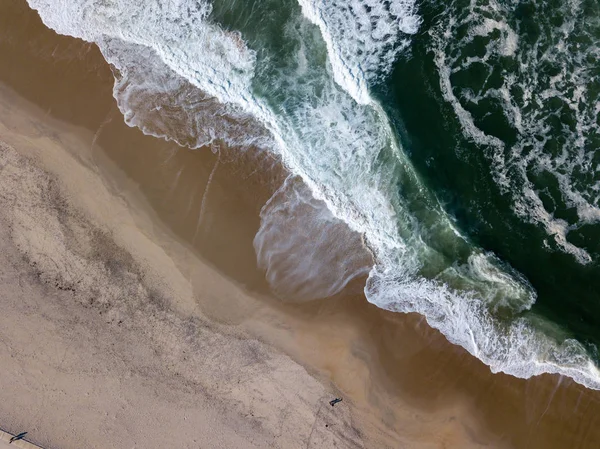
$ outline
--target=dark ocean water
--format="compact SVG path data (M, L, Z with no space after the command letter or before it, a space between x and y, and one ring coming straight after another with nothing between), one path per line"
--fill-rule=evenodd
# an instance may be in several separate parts
M562 373L590 387L600 388L598 345L600 341L600 152L600 5L597 0L454 0L247 0L115 2L71 1L28 0L47 25L56 31L96 42L116 73L115 96L127 123L153 135L173 139L192 148L211 147L215 152L222 143L243 151L252 146L277 155L293 175L263 209L261 230L255 241L257 255L275 291L301 292L303 300L335 294L353 277L370 273L364 290L368 301L391 311L422 313L429 324L496 370L523 377L546 372ZM373 254L374 264L366 265L366 256L348 252L363 240Z
M440 87L439 69L436 65L432 33L446 24L458 12L468 10L470 1L442 3L422 2L420 11L423 22L420 31L413 39L409 56L399 58L389 79L377 87L376 93L393 119L394 126L412 163L457 222L461 230L480 246L493 252L525 276L539 294L531 311L556 324L583 343L598 362L597 348L600 342L600 226L596 220L587 222L578 216L577 207L566 198L558 183L556 172L563 174L584 194L591 190L593 194L588 196L590 206L597 209L600 159L597 109L600 90L599 30L600 4L596 1L578 1L578 9L562 1L499 2L506 4L506 12L497 16L515 30L519 40L515 54L509 57L493 55L485 63L474 63L466 69L458 71L452 79L456 95L460 97L461 90L471 89L485 95L486 90L510 83L506 77L523 71L522 77L532 77L532 71L539 74L538 86L529 80L524 81L539 93L548 85L548 79L563 70L585 69L586 75L565 83L561 92L569 97L570 91L582 85L588 92L576 106L596 116L589 131L583 133L584 140L580 146L574 142L573 129L581 119L569 109L566 101L556 95L530 107L526 114L535 114L547 124L540 153L557 163L552 169L532 161L524 163L505 149L502 157L507 163L524 164L526 179L534 185L547 211L557 220L568 222L567 242L588 252L591 261L583 263L555 243L552 235L530 216L515 213L515 197L522 196L520 167L513 170L510 189L503 189L494 178L496 169L491 147L475 140L465 133L452 107L445 99ZM461 102L471 113L478 128L509 146L516 146L519 139L540 141L535 129L524 128L522 138L515 126L507 120L502 102L492 97L475 103L463 97ZM493 32L467 45L455 46L460 58L476 57L485 53L487 44L501 39L501 33ZM550 57L567 20L574 24L565 37L567 58ZM574 169L564 167L578 158L584 162ZM544 57L526 56L536 46L543 47L536 52ZM465 34L466 24L455 27L457 34ZM472 21L487 15L485 5ZM531 66L524 68L517 66L526 58ZM515 95L522 94L517 84Z

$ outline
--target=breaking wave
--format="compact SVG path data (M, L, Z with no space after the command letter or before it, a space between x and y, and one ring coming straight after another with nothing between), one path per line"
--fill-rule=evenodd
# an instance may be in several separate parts
M299 202L291 210L306 210L312 237L325 238L332 230L355 243L363 238L374 258L364 292L370 302L392 311L421 313L452 342L460 345L496 370L522 377L548 372L565 374L590 387L600 388L600 374L580 343L557 332L541 331L538 318L529 311L537 296L530 284L507 264L470 242L459 230L415 172L397 140L385 112L369 94L369 86L386 75L421 24L413 0L326 1L322 0L279 1L263 0L248 6L242 2L155 0L145 2L85 0L27 0L39 13L45 24L60 33L95 42L116 72L114 95L127 123L149 134L171 139L195 149L222 141L241 150L254 147L277 153L300 184L285 185ZM263 208L261 229L255 240L258 259L274 286L288 285L292 287L279 293L302 299L333 294L366 269L364 257L348 258L333 271L337 282L315 282L312 288L296 290L298 283L286 282L290 273L294 279L316 279L316 273L298 273L301 266L285 256L289 249L279 232L287 227L293 231L299 224L286 221L290 207L278 194ZM316 261L325 246L323 242L294 251L301 254L303 263ZM494 27L507 35L501 51L511 56L517 44L507 24ZM465 130L471 128L474 136L487 137L468 117L463 119ZM447 85L446 99L456 105L457 114L464 108ZM450 70L440 44L439 70ZM346 256L341 247L330 255L335 262Z

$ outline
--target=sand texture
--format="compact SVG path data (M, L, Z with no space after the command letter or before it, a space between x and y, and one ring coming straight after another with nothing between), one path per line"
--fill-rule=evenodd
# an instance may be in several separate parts
M295 362L254 340L220 328L199 317L182 318L169 309L168 283L154 278L104 231L70 208L53 179L5 144L0 149L0 238L1 270L0 359L2 363L2 423L13 429L26 429L33 435L47 435L37 442L48 447L324 447L342 443L349 447L362 447L360 436L352 427L351 418L344 403L332 408L326 403L335 393L328 391Z
M112 96L112 73L94 46L56 34L45 28L23 0L0 0L0 325L0 428L15 434L27 430L27 439L48 449L85 448L335 448L460 448L575 449L600 447L600 394L553 375L526 380L491 374L487 367L428 327L420 316L388 313L365 302L360 279L335 297L298 304L275 297L257 264L252 242L260 224L259 211L287 175L277 160L265 154L243 153L228 148L189 150L126 126ZM333 408L327 402L337 396L345 399Z

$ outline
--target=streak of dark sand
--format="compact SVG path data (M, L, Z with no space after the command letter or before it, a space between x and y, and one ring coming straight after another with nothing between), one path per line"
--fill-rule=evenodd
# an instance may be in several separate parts
M256 268L252 240L259 225L258 211L284 176L283 171L264 155L248 154L235 157L225 149L207 196L207 210L198 239L197 228L199 204L217 156L206 150L196 151L180 150L173 144L146 136L124 124L111 96L112 75L95 47L69 38L59 37L43 27L36 15L21 1L2 0L0 4L0 80L24 97L40 106L54 117L88 129L95 134L104 123L94 149L94 156L99 168L115 165L127 176L115 180L116 188L134 190L145 197L165 225L183 241L192 243L197 254L231 279L257 294L259 301L251 312L226 298L201 303L203 310L219 321L241 322L249 316L267 323L257 327L265 339L279 345L313 369L328 376L359 405L372 407L377 413L372 419L384 421L390 431L441 447L463 447L450 436L455 428L462 429L475 441L494 447L506 444L518 448L594 448L600 446L600 393L588 390L567 379L546 375L528 380L516 379L502 374L492 375L487 367L447 341L426 325L420 317L388 313L368 304L362 295L345 293L335 297L306 304L283 304L269 297L263 274ZM256 171L257 166L269 165L270 170ZM262 310L275 311L277 319ZM288 329L284 333L272 327Z

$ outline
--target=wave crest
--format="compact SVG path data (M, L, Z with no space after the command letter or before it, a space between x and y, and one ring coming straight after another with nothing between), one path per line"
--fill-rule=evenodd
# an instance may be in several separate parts
M329 0L299 0L303 13L308 19L319 27L326 43L335 81L347 91L359 104L369 104L371 101L368 90L369 86L378 77L387 75L400 52L409 46L408 36L416 33L421 21L416 12L416 0L394 0L390 1L376 0L349 1Z
M594 388L600 388L598 373L578 342L536 331L535 318L527 312L535 300L535 292L522 277L464 237L418 177L398 143L383 109L369 96L368 85L391 68L407 34L415 32L419 21L411 1L328 2L301 0L302 8L282 0L282 7L289 8L288 24L260 40L256 34L271 32L267 26L233 32L218 24L208 2L152 0L141 5L124 0L107 3L97 0L28 0L47 25L59 32L96 42L120 73L114 90L128 121L152 134L162 135L193 147L211 144L218 137L243 145L263 145L280 156L288 169L301 178L312 194L303 204L325 204L332 218L344 222L351 230L363 236L375 259L365 290L368 300L387 310L422 313L431 325L495 369L526 378L544 371L561 373ZM179 122L186 124L183 135L157 106L167 110L175 104ZM224 116L211 123L200 109L205 106ZM252 13L268 17L272 10L257 1ZM257 246L259 262L271 257L260 242ZM503 52L511 55L515 46L509 35ZM278 229L267 226L256 236L259 240ZM246 125L263 129L249 133L251 141L243 137ZM140 64L149 64L157 72L145 74ZM146 94L149 102L135 101L146 87ZM350 272L343 269L340 277L342 286ZM271 204L262 212L281 212ZM239 27L252 27L252 21L245 19ZM316 289L321 294L338 290ZM314 23L306 22L302 12Z

